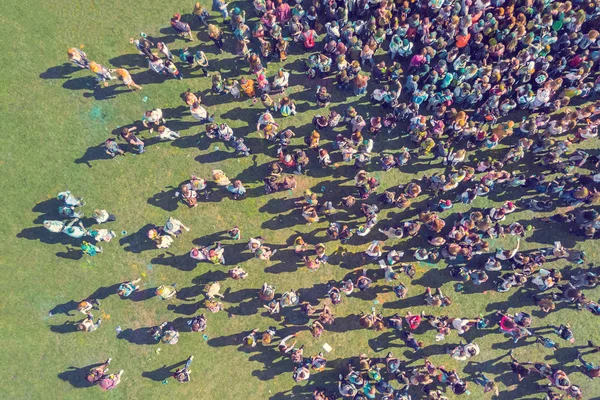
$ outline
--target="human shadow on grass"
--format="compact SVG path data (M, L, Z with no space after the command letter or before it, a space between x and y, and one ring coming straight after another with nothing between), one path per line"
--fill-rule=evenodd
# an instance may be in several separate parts
M148 68L148 62L143 55L139 54L135 54L124 54L113 58L109 60L110 65L121 68L126 68L130 72L139 68Z
M125 251L133 253L140 253L149 250L156 249L156 245L154 242L147 238L147 233L151 228L155 228L153 224L147 224L137 231L119 239L119 244L124 247Z
M386 331L376 338L372 338L368 340L368 344L371 349L376 352L387 351L393 351L391 349L395 347L400 348L404 348L405 346L399 336L399 333L395 331Z
M195 285L193 286L186 287L178 290L176 296L178 299L186 301L191 301L195 300L198 296L205 294L205 288L204 290L205 285Z
M43 79L66 79L71 78L71 74L84 69L78 67L71 63L63 63L65 64L54 66L49 68L38 76Z
M186 364L187 359L168 366L165 364L161 367L151 371L146 371L142 373L142 377L158 382L161 382L171 377L175 369Z
M60 251L56 253L56 256L60 258L71 260L79 260L83 258L84 254L80 247L73 247L67 246L66 248L65 246L65 251Z
M204 304L204 300L202 300L192 303L188 303L176 305L171 304L167 306L167 309L177 314L182 314L191 316L196 314Z
M262 309L262 301L259 299L258 294L259 290L254 288L241 289L241 290L235 292L231 292L229 287L224 293L224 299L226 302L236 304L225 309L229 315L240 315L242 316L253 315Z
M18 238L33 240L38 240L43 243L48 244L56 244L69 245L73 243L73 239L67 235L62 233L52 233L42 226L37 226L24 229L15 236Z
M75 159L75 164L84 164L88 166L88 168L92 168L91 161L108 160L113 158L106 154L106 149L103 142L95 146L89 147L83 155L79 158ZM119 155L114 157L120 157Z
M423 287L430 287L433 289L441 288L444 284L450 280L449 272L444 269L431 268L418 278L413 280L411 284L416 285Z
M58 378L69 383L72 386L76 388L86 388L94 386L94 383L90 383L86 378L89 373L90 369L97 368L105 363L96 363L80 368L72 366L69 367L64 371L58 374Z
M291 228L297 225L302 225L306 224L306 220L302 216L302 211L298 209L294 209L294 210L287 214L283 214L275 215L271 218L265 221L261 224L261 228L269 230L276 231L287 228Z
M162 265L166 265L178 269L182 271L189 271L193 270L196 266L197 262L188 255L190 254L176 255L167 251L167 252L159 255L151 260L151 264Z
M278 197L279 198L273 198L268 201L263 206L259 208L259 212L272 214L279 215L297 207L295 202L301 199L298 197L286 197L282 198Z
M385 309L401 310L407 308L416 307L425 305L424 296L420 294L415 296L397 300L392 302L386 302L381 306Z
M77 327L77 326L81 321L76 322L74 321L67 321L62 324L56 325L51 325L49 330L55 333L64 334L74 333L78 332Z
M249 361L255 361L263 364L263 368L252 371L252 375L262 381L266 381L274 379L277 376L286 373L291 373L293 370L293 364L287 358L283 358L281 354L270 348L264 348L262 351L249 357Z
M184 149L189 148L198 148L201 150L207 150L209 147L203 148L202 143L199 139L197 133L190 133L192 134L182 136L170 142L171 146L180 148ZM178 121L174 123L168 123L170 129L177 131L181 131L185 129L183 124ZM187 156L191 158L191 154Z
M326 330L331 332L342 333L349 331L363 329L360 325L360 315L354 314L350 314L343 317L337 317L332 325L326 326Z
M506 353L493 359L480 362L468 361L466 365L463 369L463 373L475 376L480 373L487 374L492 374L496 376L495 381L500 382L507 386L509 386L517 381L516 377L513 373L504 374L509 368L510 359L507 352Z
M555 241L559 240L564 247L571 248L575 246L581 239L574 235L569 233L568 228L562 229L558 228L560 225L546 223L538 219L518 220L517 222L524 226L532 225L533 229L531 233L528 232L524 240L527 242L539 244L547 244L550 248L554 243ZM550 230L554 234L549 234Z
M257 314L262 308L262 301L255 295L258 293L252 289L252 292L255 296L245 301L240 302L234 306L228 307L226 310L229 315L247 316ZM227 301L227 296L225 300Z
M177 210L179 206L180 200L176 194L178 191L178 187L168 186L166 188L155 194L147 200L147 203L151 205L162 209L169 212Z
M71 300L67 302L57 305L49 311L49 315L52 315L63 314L67 316L75 316L70 312L76 310L79 303L75 300Z
M153 345L159 343L150 333L151 327L143 327L133 330L135 329L128 328L123 330L117 334L117 339L121 339L133 344L140 345Z
M328 360L327 365L327 369L321 372L315 374L311 374L309 380L304 383L294 385L292 389L277 393L268 398L271 400L286 400L292 398L298 398L307 399L312 398L313 391L318 387L326 392L328 398L333 399L340 398L337 389L338 376L341 370L346 370L348 365L352 360L348 358L340 359ZM292 371L292 366L288 359L289 371Z
M127 299L134 302L139 302L147 300L155 296L155 294L156 288L149 288L147 289L134 291Z
M506 300L501 302L491 303L487 304L486 311L491 312L502 311L506 311L515 306L516 305L530 304L531 300L526 288L521 286L517 289L511 292L510 296Z
M207 341L207 344L212 347L218 347L237 346L243 344L243 337L247 335L247 332L242 332L240 333L212 338Z
M212 282L217 282L222 281L228 278L228 274L221 270L209 270L198 276L192 279L192 283L199 285L205 285Z

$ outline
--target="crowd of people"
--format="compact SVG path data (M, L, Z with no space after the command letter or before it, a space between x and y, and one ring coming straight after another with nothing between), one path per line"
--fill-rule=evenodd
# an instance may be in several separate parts
M447 280L456 282L455 300L467 286L491 282L500 294L527 285L533 292L531 305L552 313L558 301L599 316L600 305L584 292L599 283L595 270L585 268L586 253L555 242L553 247L523 251L519 246L533 226L504 222L510 213L525 210L543 215L535 220L587 240L596 239L600 228L599 156L591 151L600 123L600 42L600 4L580 1L508 0L315 0L309 1L253 0L251 12L228 7L224 0L213 0L213 10L221 13L222 24L198 2L191 11L201 32L206 32L221 54L225 52L223 32L234 35L235 55L249 66L244 77L222 77L202 50L178 49L179 62L164 42L146 36L130 40L153 73L185 80L196 68L211 79L211 93L236 101L244 96L265 108L256 122L257 132L276 152L263 181L265 194L296 189L298 178L312 168L336 169L343 165L355 167L353 194L305 192L294 204L308 225L327 220L326 244L297 236L292 246L299 263L314 271L326 264L334 243L346 244L354 235L373 238L361 255L364 263L379 266L384 285L389 285L399 299L406 299L409 288L398 281L400 273L415 277L414 262L447 263ZM469 394L472 385L481 385L484 393L499 394L498 384L481 372L468 379L423 357L423 365L409 365L389 352L384 359L358 355L340 372L338 386L314 389L314 400L339 398L405 400L419 392L428 399L444 399L445 387L456 395ZM574 343L574 329L567 322L542 333L530 313L501 310L488 316L431 315L424 313L385 316L374 307L355 321L364 329L397 331L397 337L418 356L428 345L418 338L420 323L436 331L436 342L471 330L501 330L515 343L529 339L554 352L563 344L555 338ZM342 282L330 282L319 306L312 305L291 288L280 295L266 282L257 295L271 316L290 308L308 317L311 336L320 338L335 321L334 307L354 292L372 290L376 269L364 268ZM98 242L108 242L116 234L106 229L86 229L81 222L83 200L66 192L59 194L61 220L43 221L49 231L79 239L91 237L97 244L83 243L80 248L91 257L103 251ZM540 387L548 399L584 397L582 388L572 383L562 367L541 362L518 362L512 353L506 355L506 369L515 373L519 382L534 372L549 383ZM204 108L201 95L189 90L181 96L208 140L222 142L242 158L253 153L238 133ZM193 209L216 190L225 189L235 201L247 195L246 184L215 168L209 181L193 174L175 193L179 200ZM294 145L295 132L285 126L285 118L298 112L289 79L300 74L313 93L318 112L301 146ZM280 338L277 349L293 366L292 378L298 383L325 369L328 361L323 353L306 357L293 334ZM67 55L74 64L95 73L100 86L107 86L116 74L129 89L142 89L124 68L111 69L90 60L81 49L70 48ZM446 172L424 175L379 192L378 171L405 170L418 160L437 162ZM104 144L108 157L145 152L144 143L133 127L121 129L122 144L113 137ZM152 226L145 235L162 250L190 228L171 216L164 226ZM142 115L142 127L163 140L176 140L182 135L168 128L162 110L156 107ZM228 245L219 241L209 246L192 248L189 255L196 261L225 265ZM254 329L243 338L243 347L270 346L278 335L276 326L264 330ZM500 194L511 199L501 205L448 214L455 204L469 205L477 198ZM448 357L458 361L482 357L477 342L447 346ZM279 251L260 237L251 237L247 247L256 259L268 261ZM423 305L442 309L454 301L438 288L423 287ZM304 71L271 70L269 62L284 62L292 51L303 52ZM176 345L180 333L167 322L148 332L157 341ZM219 282L206 286L206 309L212 313L223 311ZM383 227L378 220L380 210L395 207L407 211L405 220ZM169 24L185 41L194 42L195 33L177 12ZM76 327L88 333L100 327L91 314L95 299L85 299L87 318ZM90 373L96 383L111 376L115 387L121 375L105 375L110 360ZM361 221L354 225L336 219L337 208L361 214ZM583 371L590 378L600 377L600 368L577 354ZM203 314L188 321L190 332L204 332L209 320ZM357 96L367 96L379 112L371 116L364 107L352 105ZM561 258L577 268L569 277L549 264ZM138 280L122 283L117 294L127 297L138 288ZM176 295L176 284L158 287L156 294L166 300ZM189 382L191 357L184 368L173 372L178 382ZM239 265L228 270L230 279L245 279L249 274ZM103 209L93 212L98 224L116 220ZM401 136L407 144L395 152L385 143ZM225 240L242 240L239 226L230 229ZM490 243L497 239L512 243L509 249L496 248ZM411 238L426 237L425 244L411 248ZM384 252L384 243L396 246ZM600 348L589 342L592 353ZM536 196L522 200L524 193Z

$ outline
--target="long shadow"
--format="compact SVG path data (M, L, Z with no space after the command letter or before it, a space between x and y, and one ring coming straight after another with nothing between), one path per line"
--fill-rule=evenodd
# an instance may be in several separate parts
M144 301L151 298L155 296L155 294L156 288L149 288L142 290L138 290L132 293L128 298L130 300L136 302Z
M538 219L530 219L528 220L519 220L518 222L524 226L532 225L534 229L532 233L525 238L525 242L530 242L538 244L542 243L552 246L556 240L560 240L562 245L568 248L574 247L578 243L578 238L574 235L569 233L568 228L564 229L556 229L558 227L556 224L550 225ZM549 227L556 228L551 230L556 233L554 235L548 235L548 231Z
M464 373L472 375L475 375L479 373L492 374L496 376L495 380L509 386L516 381L516 376L513 374L503 374L509 369L509 364L510 360L507 353L496 358L480 362L476 361L468 361L466 365L463 369ZM506 362L499 362L504 359Z
M242 344L242 339L247 333L243 332L226 336L222 336L214 338L209 339L207 342L208 345L212 347L219 347L236 346Z
M150 379L157 382L161 382L171 377L174 369L185 364L187 360L184 360L177 363L167 366L166 364L159 368L152 371L146 371L142 373L142 377Z
M360 326L359 319L360 321L360 316L356 314L351 314L344 317L337 317L332 325L326 327L326 330L338 333L348 332L346 331L365 329Z
M166 265L178 269L182 271L189 271L193 270L196 266L196 261L190 257L188 253L181 255L176 255L167 251L167 252L159 255L151 260L151 264L162 265Z
M138 68L148 68L148 63L143 55L137 54L125 54L113 58L109 60L110 64L116 67L127 68L129 72Z
M62 251L56 253L56 256L60 258L72 260L78 260L82 259L84 255L83 251L79 248L71 247L67 246L64 252Z
M74 300L71 300L67 302L62 304L57 305L49 311L49 314L55 315L59 314L63 314L68 316L72 316L76 314L71 314L71 310L72 311L76 310L78 303L78 302Z
M253 370L252 375L262 381L266 381L274 379L277 376L286 373L291 373L293 369L293 366L288 359L284 358L277 352L270 348L265 348L263 351L249 357L249 361L257 361L265 365L263 369Z
M387 351L392 351L390 350L386 350L395 347L405 347L402 341L399 337L397 332L392 331L386 331L376 338L372 338L368 340L368 344L371 349L376 352Z
M64 371L58 374L58 378L69 383L69 384L75 388L87 388L95 385L89 382L88 382L86 378L90 370L97 367L103 365L103 363L96 363L83 367L79 368L72 366L69 367Z
M291 228L297 225L305 225L306 223L305 219L300 215L302 214L300 210L294 210L287 214L281 214L273 216L272 218L265 221L261 224L261 229L273 230L277 231L278 230L286 228Z
M230 307L226 309L229 315L235 315L246 316L253 315L258 313L258 311L262 309L262 302L256 296L246 301L240 302L239 304ZM256 291L253 290L252 293L256 294Z
M67 235L62 233L52 233L42 226L37 226L35 227L25 228L15 236L18 238L32 240L38 240L43 243L48 244L55 244L70 245L74 240Z
M271 199L261 207L259 209L260 212L278 215L287 212L291 209L296 207L295 201L299 199L296 197L287 197L285 198L275 198Z
M48 68L48 69L40 74L39 77L43 79L66 79L71 78L71 74L83 69L78 67L71 63L64 63L64 64Z
M97 289L91 294L86 298L90 299L101 300L106 298L111 295L116 294L117 290L121 283L117 283L110 286L101 287ZM74 316L69 312L76 310L77 306L80 303L74 300L69 301L55 306L48 313L53 315L62 314L69 316Z
M301 301L306 301L312 304L312 305L316 305L320 303L320 300L325 298L329 289L326 283L313 284L310 288L301 288L297 290L298 294L300 297Z
M70 321L66 321L65 323L58 325L52 325L50 326L50 330L55 333L64 334L74 333L77 332L77 326L78 322Z
M403 299L399 299L395 301L391 302L386 302L381 306L385 309L390 309L399 310L407 308L421 306L425 305L424 296L422 294Z
M149 331L152 327L145 327L134 330L130 328L121 331L117 336L118 339L122 339L127 341L130 343L138 345L152 345L158 343L150 334Z
M123 237L119 240L119 244L124 247L124 251L135 253L140 253L149 250L156 249L156 244L146 237L148 230L155 226L152 224L147 224L136 232Z
M198 276L192 279L192 283L198 285L202 285L217 281L222 281L229 277L227 273L221 270L209 270Z
M190 301L195 300L196 297L204 293L205 292L204 287L204 285L195 285L178 290L177 295L176 295L178 299L186 301Z
M196 314L201 307L202 307L204 303L203 299L199 301L194 303L190 303L175 305L171 304L167 306L167 309L177 314L192 315Z
M105 152L104 142L96 146L89 147L83 155L79 158L75 160L75 164L84 164L91 168L92 168L91 161L106 160L112 159Z
M431 268L425 272L422 276L412 281L412 285L423 286L421 287L441 288L443 284L449 281L450 279L449 273L447 271L435 268Z

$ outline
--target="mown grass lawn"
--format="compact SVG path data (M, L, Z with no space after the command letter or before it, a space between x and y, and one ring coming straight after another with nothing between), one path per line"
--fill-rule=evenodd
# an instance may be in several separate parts
M420 363L393 333L359 330L357 314L375 307L386 315L426 310L421 299L425 286L440 287L455 299L452 307L426 311L467 318L502 310L533 310L531 286L500 295L490 284L457 293L443 264L417 263L418 274L411 283L405 275L399 279L411 289L407 300L397 300L374 263L365 265L360 255L370 240L385 238L375 232L364 238L356 237L343 249L325 237L327 220L308 226L292 203L307 187L321 194L322 199L335 200L352 192L355 170L349 165L322 170L315 157L296 191L265 195L261 183L277 149L260 138L254 127L262 107L247 100L209 94L211 80L182 66L184 81L157 78L128 41L142 31L167 43L173 52L183 46L201 46L211 61L210 71L220 70L224 77L238 77L249 72L246 63L232 57L233 41L226 37L226 53L220 56L204 30L192 23L199 40L188 44L166 28L173 12L190 13L194 2L183 1L138 3L101 0L84 2L53 2L31 1L6 3L0 21L3 55L0 99L3 129L0 139L0 178L5 195L0 232L3 238L0 256L5 291L0 300L3 399L175 398L222 399L308 398L317 385L336 390L337 376L350 357L363 353L382 358L389 351ZM359 272L365 266L380 279L372 290L345 299L334 310L338 320L320 339L313 339L298 311L286 312L279 321L265 315L256 294L263 281L275 285L280 293L293 287L305 301L323 302L327 283ZM458 369L465 378L481 370L501 384L501 399L537 398L533 376L518 384L508 367L506 355L513 342L496 330L470 331L464 339L476 339L482 353L468 364L455 364L443 351L461 339L454 334L445 342L435 342L431 329L418 334L428 344L424 352L435 363ZM110 226L120 237L104 246L104 253L93 258L81 257L73 249L76 242L50 234L41 225L44 219L56 219L56 194L66 189L86 199L85 214L102 207L118 216ZM554 354L538 345L519 343L515 351L518 358L560 365L591 399L600 395L600 386L577 371L576 347L598 337L598 324L592 315L561 306L559 311L543 316L534 311L534 327L571 323L577 338L574 346L566 343ZM298 134L293 144L300 146L318 110L312 98L318 84L326 84L334 93L333 108L341 112L351 103L363 114L381 112L364 99L337 92L332 79L308 81L302 73L302 51L294 45L291 57L282 65L269 65L269 78L281 66L293 71L291 93L300 111L296 117L276 118L282 128L290 127ZM275 325L282 335L299 330L298 339L309 356L317 353L326 342L333 347L326 372L312 374L310 382L296 385L291 378L292 362L280 357L275 344L243 350L240 339L255 327L262 331ZM139 123L144 110L162 107L169 127L182 133L181 139L169 143L147 140L147 153L108 160L99 146L121 126ZM204 312L202 289L205 283L222 280L226 311L208 315L207 341L198 334L183 332L177 346L139 344L136 334L167 320L180 324L195 314ZM253 150L253 157L239 158L222 144L197 134L205 129L191 118L179 95L189 88L203 94L203 101L219 121L226 121ZM193 173L209 179L211 169L220 169L245 183L251 195L237 202L217 190L193 210L173 199L176 188ZM554 240L586 251L590 263L598 263L597 245L567 234L566 227L537 222L532 213L521 210L510 215L506 222L518 221L533 227L521 244L526 249L549 247ZM122 85L99 89L91 73L65 64L67 48L82 45L90 58L106 66L128 68L143 91L130 93ZM235 224L242 228L243 239L236 243L223 237L227 267L193 263L187 254L193 245L209 245ZM382 183L379 192L441 170L439 161L415 158L406 170L383 173L375 163L369 168ZM172 215L192 227L166 251L152 248L143 239L148 224L163 224ZM66 311L91 294L101 299L103 326L91 334L68 332L68 321L78 321L84 315ZM88 366L112 357L111 370L125 369L124 382L115 390L103 395L99 388L86 388L82 381ZM288 247L299 233L311 244L325 241L331 262L314 273L306 270ZM260 235L281 252L269 263L255 261L244 247L248 237ZM380 215L380 226L414 218L416 211L437 199L422 195L410 210L384 209ZM142 276L144 301L122 300L115 293L115 284ZM376 138L375 152L395 151L410 144L400 129ZM191 355L195 356L191 383L179 385L170 377L171 368ZM477 199L472 206L477 210L525 195L520 190ZM149 296L158 285L177 282L179 298L165 302ZM228 267L240 263L251 275L244 281L225 280ZM425 243L425 232L420 239L386 242L386 248L413 249ZM341 212L332 218L356 225L364 220L357 213ZM587 267L555 262L548 265L565 268L566 274ZM514 245L515 238L492 242L491 248ZM467 206L455 206L446 216L468 211ZM483 398L482 389L471 386L472 398ZM589 290L589 297L597 301L598 290ZM516 170L528 171L530 164L515 166ZM248 2L232 3L250 11ZM143 130L140 136L150 140L151 135ZM501 156L505 150L494 150L493 155ZM328 133L325 142L336 136ZM596 354L588 358L600 362Z

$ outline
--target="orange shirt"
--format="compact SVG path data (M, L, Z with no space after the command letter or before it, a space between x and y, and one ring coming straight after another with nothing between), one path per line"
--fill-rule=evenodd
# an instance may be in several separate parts
M470 33L467 33L467 35L457 35L456 38L456 47L459 48L464 48L468 43L470 39L471 35Z

